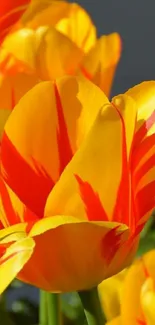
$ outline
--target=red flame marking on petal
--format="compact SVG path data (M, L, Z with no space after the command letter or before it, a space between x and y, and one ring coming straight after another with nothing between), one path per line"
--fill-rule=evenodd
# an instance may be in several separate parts
M136 197L137 202L138 202L139 218L141 218L150 211L154 209L155 205L155 181L153 181L149 183L139 191Z
M0 244L0 259L1 259L3 255L4 255L6 251L6 247L5 246Z
M116 227L107 232L107 233L104 237L102 241L102 245L104 258L106 261L106 262L108 266L114 257L116 253L119 248L121 240L122 233L118 233L119 226L116 226Z
M81 67L80 69L81 71L84 76L85 77L89 80L91 81L93 79L92 75L87 71L89 70L86 70L86 68L82 66Z
M155 167L155 154L151 156L138 170L135 174L135 181L136 185L137 185L144 175L150 170L154 167Z
M34 212L40 219L43 215L44 208L47 197L54 185L53 181L48 174L42 173L41 169L38 163L38 170L32 168L20 154L11 142L6 133L4 131L3 136L1 149L2 165L2 171L4 179L10 187L27 207Z
M88 220L93 221L108 221L108 217L103 207L99 197L98 193L95 193L93 189L89 183L84 181L77 175L75 175L75 177L79 185L81 197L85 205Z
M5 184L2 179L1 177L0 179L0 191L2 203L5 213L7 221L10 226L21 222L21 220L17 213L16 213L14 209L10 198L9 193Z
M59 153L60 164L59 169L59 170L60 175L68 163L71 159L73 155L71 147L67 130L67 128L63 111L63 109L60 97L56 83L54 85L55 96L56 98L56 103L58 119L59 127L57 131L57 138Z
M5 0L7 1L1 1L0 10L0 28L1 32L0 35L0 42L2 42L7 33L10 31L13 26L20 18L25 11L30 1L31 0L15 0L11 1Z
M134 140L134 147L137 147L139 144L144 138L147 134L147 133L151 128L154 125L155 121L155 110L154 110L146 121L144 121L144 122L138 130L135 135Z
M126 136L125 126L123 118L116 106L115 107L120 117L122 124L122 175L121 180L118 191L117 196L116 202L113 214L113 221L122 222L127 225L134 231L135 229L135 221L134 217L135 213L135 206L133 196L132 184L132 180L130 180L130 177L129 164L127 160Z
M140 325L147 325L145 321L138 319L136 319L137 324Z

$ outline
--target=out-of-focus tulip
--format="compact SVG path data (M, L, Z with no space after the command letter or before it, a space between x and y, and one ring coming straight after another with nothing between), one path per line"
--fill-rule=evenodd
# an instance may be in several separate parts
M19 226L17 231L17 226L12 226L12 227L0 230L0 294L3 292L10 283L16 276L30 257L33 251L34 243L33 239L31 238L26 237L22 236L22 232L19 232L19 228L23 228L23 224Z
M2 42L4 38L11 30L14 26L15 24L20 18L23 14L27 7L30 2L30 0L4 0L6 1L1 1L0 6L0 43Z
M79 77L63 77L54 82L49 81L38 84L22 98L11 114L6 124L2 140L1 157L2 164L1 209L1 221L4 227L17 223L27 222L26 232L28 237L32 237L36 245L32 256L19 275L21 279L49 291L70 291L90 288L98 284L104 279L113 275L130 263L136 251L140 233L155 204L155 178L154 157L155 153L154 142L155 134L154 130L155 120L155 81L143 83L131 89L123 95L115 97L110 103L101 90L85 78ZM25 213L24 203L29 212Z
M105 280L98 286L98 290L101 302L104 312L104 314L107 320L111 320L116 317L120 314L120 304L122 292L123 282L124 279L127 271L127 268L119 273Z
M3 75L7 74L13 71L21 71L21 63L25 66L25 70L35 74L42 80L50 80L66 75L64 74L73 75L82 74L96 84L109 96L116 68L120 58L121 50L121 43L120 36L116 33L111 34L97 39L96 33L96 29L89 16L84 9L77 4L73 4L63 1L54 1L32 0L30 6L21 20L21 24L20 29L7 36L2 45L0 57L0 71L3 70Z
M154 286L155 282L155 250L152 250L144 255L143 257L133 263L133 264L126 273L125 278L122 284L122 293L120 303L120 316L107 323L107 325L112 325L116 324L121 325L155 325L155 290Z

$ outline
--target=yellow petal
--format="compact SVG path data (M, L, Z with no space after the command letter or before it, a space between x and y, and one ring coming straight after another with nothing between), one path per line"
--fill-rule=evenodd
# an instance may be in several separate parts
M45 80L54 79L60 77L64 75L70 75L75 74L80 63L83 57L83 52L68 38L55 29L51 27L46 29L40 40L40 44L37 51L36 56L36 61L37 63L36 68L41 79ZM38 33L36 31L36 37L38 37Z
M35 63L36 57L36 42L35 37L36 39L35 33L33 30L27 29L20 29L13 33L12 33L6 37L3 43L3 48L9 53L22 62L24 62L30 69L34 70L35 69L36 61ZM1 61L1 57L0 55L0 59Z
M30 28L36 29L41 26L53 26L62 18L67 15L70 5L69 3L65 1L37 0L33 0L24 14L22 18L22 23L25 25Z
M131 97L136 101L137 111L137 121L136 130L139 130L141 126L145 124L145 123L150 117L154 112L154 116L155 114L155 110L154 106L155 102L155 81L146 81L130 89L126 92L127 95ZM144 131L147 131L147 127L146 130ZM143 139L142 137L141 141ZM154 127L155 129L155 124Z
M103 310L107 320L111 320L120 314L121 300L122 287L123 283L127 271L126 269L121 272L117 274L112 277L105 280L98 286L98 289L100 297Z
M53 216L39 221L33 226L29 234L34 239L36 246L33 256L25 266L19 276L24 281L30 283L45 290L55 292L62 292L86 289L90 288L98 284L104 278L117 271L111 261L112 255L114 260L120 258L118 245L122 245L128 236L128 231L126 227L113 223L106 222L100 223L94 223L82 222L74 217L66 216ZM109 242L112 242L112 250L108 250Z
M87 54L84 59L80 68L80 71L88 78L101 88L108 97L110 96L111 89L113 81L116 68L120 58L121 52L121 41L120 36L116 33L111 34L106 36L103 36L97 41L95 45Z
M126 325L126 323L122 323L122 321L121 317L117 317L113 319L112 320L107 322L106 325Z
M59 20L57 24L56 23L55 28L61 32L74 42L75 44L85 52L88 52L93 45L94 47L94 45L96 41L96 29L89 16L87 12L81 7L78 4L74 3L68 7L68 11L67 16Z
M0 257L0 294L3 292L13 279L17 276L18 272L22 269L24 265L32 255L34 246L34 242L32 238L24 238L12 244L7 248L5 253L1 256ZM1 252L2 245L0 241L0 250Z
M90 131L77 152L62 174L59 180L51 192L47 200L45 210L45 215L48 216L58 214L63 214L77 216L90 220L111 220L113 217L113 213L116 202L118 190L122 173L122 127L120 117L116 109L109 104L104 106L100 111ZM114 174L110 174L112 170Z
M60 174L89 131L101 106L108 101L99 88L83 78L78 78L66 77L57 81L56 84L49 82L40 83L25 95L13 111L6 125L2 143L2 162L3 166L2 171L4 177L9 185L26 205L39 216L43 214L45 201L53 185L58 179Z
M122 129L122 133L124 133L126 145L127 152L127 156L128 160L130 159L132 143L133 141L136 123L137 112L136 108L137 108L136 102L131 98L125 94L123 95L119 95L113 98L112 101L112 102L116 108L119 112L123 123Z
M20 223L15 225L14 225L0 230L0 244L6 244L21 240L22 239L26 237L26 230L27 224L25 223Z
M86 52L95 44L96 38L96 29L91 20L88 14L82 7L75 3L71 4L65 1L50 1L41 0L37 1L32 1L27 11L23 16L22 21L28 27L35 29L41 26L55 26L56 29L66 36L71 40L80 48Z
M55 28L43 26L34 31L30 29L21 29L13 33L7 37L3 44L3 49L8 52L4 56L3 51L0 56L0 62L3 67L6 59L6 55L11 54L19 61L24 63L27 68L27 72L32 74L33 73L37 74L42 80L46 80L53 79L63 76L65 74L75 74L76 71L83 57L83 52L68 38L55 29Z
M144 255L143 257L136 261L135 262L129 269L126 275L123 288L122 299L122 311L121 309L122 321L123 321L125 325L137 325L138 321L144 321L144 317L142 308L140 300L141 288L142 290L143 285L148 277L155 279L155 250L153 250Z
M142 288L141 295L141 301L142 307L144 314L147 325L151 325L155 324L155 295L154 286L154 282L152 278L148 278L145 282Z

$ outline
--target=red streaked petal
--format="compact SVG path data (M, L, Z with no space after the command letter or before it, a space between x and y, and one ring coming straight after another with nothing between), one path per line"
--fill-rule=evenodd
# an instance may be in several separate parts
M46 199L54 184L51 178L40 168L38 163L38 169L34 168L34 170L19 153L13 145L9 139L5 131L3 135L1 157L2 155L2 170L3 176L6 182L19 197L29 208L31 210L35 213L40 217L42 217L45 203ZM6 170L10 170L8 175L3 169L3 162L5 165ZM18 169L18 173L14 173L14 168ZM2 150L4 146L5 150Z
M8 0L4 1L1 1L0 8L0 41L1 43L6 34L10 31L13 26L20 18L26 9L28 4L29 4L30 0Z
M59 173L60 175L68 163L71 159L73 155L67 130L67 128L64 116L63 109L60 97L56 83L54 85L55 96L56 100L56 104L58 119L58 125L57 136L59 155L59 162L60 160L59 167Z
M23 233L23 238L20 240L18 240L12 244L11 242L6 249L4 250L4 246L3 244L0 243L0 247L2 246L2 250L1 248L0 251L1 254L3 249L3 256L2 254L0 257L0 294L3 292L10 283L17 275L19 271L23 268L24 264L28 261L31 256L33 252L34 246L34 242L32 238L24 238L24 234Z
M78 175L75 175L77 181L79 185L81 197L84 203L87 215L89 221L108 221L108 217L103 207L99 197L98 193L94 192L93 188L92 187L88 182L84 182Z
M132 169L133 171L136 170L139 165L142 165L145 160L147 159L147 155L152 148L154 147L155 143L155 134L153 134L148 137L145 138L139 147L137 147L135 151L133 148L132 166ZM146 159L145 157L146 155Z
M10 226L20 222L21 221L19 216L15 211L12 205L12 201L11 203L10 197L5 184L1 177L0 180L0 192L1 200L3 207L4 210L6 215L5 216L6 221L8 224L8 226Z
M134 147L136 148L145 137L147 134L147 133L155 123L155 109L148 118L141 126L136 133L134 139Z
M147 161L146 159L146 162L139 168L135 174L135 182L137 185L142 178L151 168L155 167L155 154L151 156L150 155L150 159L149 157Z
M122 115L116 106L116 111L117 109L119 116L120 114L120 119L122 123L122 175L120 183L118 190L116 202L114 209L113 216L113 220L118 222L122 222L126 224L130 227L133 227L134 225L133 215L131 215L131 199L132 199L130 195L131 187L131 183L129 179L129 167L127 159L126 137L125 124Z
M138 207L139 214L139 218L141 218L146 214L152 210L154 209L155 205L155 181L153 181L149 183L139 191L136 197L136 199Z
M102 246L104 249L104 258L108 266L110 264L119 248L121 241L122 233L120 233L118 232L119 226L116 226L116 227L110 230L104 237L102 241ZM109 247L108 248L106 252L105 247Z
M0 181L0 220L1 224L0 228L3 228L11 226L17 224L25 222L28 222L28 224L31 224L39 220L38 216L37 216L23 204L20 200L16 195L4 181L1 176Z

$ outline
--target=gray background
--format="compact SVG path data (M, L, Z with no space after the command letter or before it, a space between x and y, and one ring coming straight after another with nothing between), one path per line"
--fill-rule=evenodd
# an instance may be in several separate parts
M112 95L123 92L128 88L144 80L155 79L155 0L80 0L76 1L88 10L91 15L98 29L98 35L107 34L116 31L120 33L123 41L123 49L122 58L118 68L113 88Z

